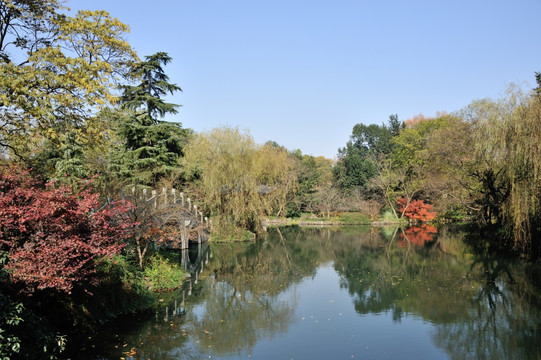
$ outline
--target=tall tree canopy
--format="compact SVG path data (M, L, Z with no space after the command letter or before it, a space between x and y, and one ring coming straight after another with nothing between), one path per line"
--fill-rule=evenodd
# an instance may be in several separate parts
M387 125L384 124L380 125L375 124L367 125L361 123L354 126L350 139L344 148L339 149L339 161L333 170L336 182L343 188L363 187L367 184L368 180L376 174L376 170L374 164L374 158L387 155L392 151L393 144L392 140L399 132L402 126L396 115L391 115Z
M35 147L41 147L42 138L48 139L58 148L63 140L62 134L71 129L76 129L82 138L93 132L100 132L100 124L93 123L90 129L86 121L96 109L115 102L114 84L136 58L135 53L123 38L129 30L128 26L113 18L106 11L80 11L74 16L67 16L59 0L1 0L0 8L0 146L20 155Z
M295 171L298 183L297 191L293 200L288 203L288 216L298 216L301 212L308 211L316 211L320 201L320 191L326 190L331 186L333 177L332 172L332 168L333 164L332 160L321 157L316 157L302 153L299 149L289 155L294 159Z
M164 72L163 67L169 63L172 59L166 52L158 52L145 58L145 60L133 66L133 67L128 75L139 83L132 86L127 85L123 86L122 107L138 112L138 116L143 118L147 121L158 125L158 119L162 118L168 114L176 114L180 105L165 102L162 97L168 94L172 94L177 91L182 91L180 87L169 82L169 78Z
M169 114L176 114L180 105L165 102L163 96L182 90L178 86L169 82L169 78L162 68L172 60L164 51L145 57L145 60L135 65L128 74L137 84L122 86L123 94L121 100L121 107L127 111L127 117L121 130L122 135L125 141L125 146L121 161L121 171L137 183L152 185L164 177L173 173L180 164L178 160L182 156L184 143L189 132L181 128L180 123L159 120Z

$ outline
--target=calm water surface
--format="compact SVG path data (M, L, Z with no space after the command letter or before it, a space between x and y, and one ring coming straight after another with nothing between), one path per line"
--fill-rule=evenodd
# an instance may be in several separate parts
M191 280L184 289L169 294L157 305L156 314L149 318L123 320L95 338L93 344L80 351L99 359L311 359L541 359L540 268L517 262L506 261L477 250L463 241L468 233L451 228L436 230L430 227L408 229L359 227L336 230L288 228L270 229L267 239L251 243L204 246L184 255L183 264L193 271Z

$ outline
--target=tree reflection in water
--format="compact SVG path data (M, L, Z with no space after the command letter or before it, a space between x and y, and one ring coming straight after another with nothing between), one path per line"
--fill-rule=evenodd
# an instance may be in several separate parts
M401 229L400 238L397 243L399 247L408 247L409 245L422 246L433 241L435 236L438 232L436 227L431 225L425 224L418 226L412 226L405 229Z
M482 253L472 251L463 241L466 233L443 229L437 237L433 228L421 228L395 231L391 236L387 233L388 241L383 249L375 249L337 258L335 262L335 269L344 276L344 285L352 296L357 312L362 314L392 311L394 321L399 321L405 314L421 316L424 320L432 323L436 329L433 338L434 343L445 350L453 359L538 359L541 352L541 319L540 302L541 298L539 268L528 264L496 257L486 251ZM399 232L397 246L391 245Z
M192 336L196 337L201 350L212 348L213 353L218 356L236 354L249 353L258 340L264 338L268 339L272 338L278 333L285 333L294 313L295 299L285 299L262 291L256 294L250 292L237 289L225 281L218 281L209 283L208 296L203 307L202 313L199 317L194 311L188 320Z
M472 280L474 291L468 303L468 313L455 321L439 325L434 336L435 343L446 350L453 358L500 359L537 359L541 356L540 301L541 292L539 286L540 272L538 267L516 261L510 261L490 254L486 251L476 253L473 258L468 276Z
M456 227L443 227L437 230L432 226L404 229L399 228L357 227L334 229L303 229L292 227L270 230L266 239L252 243L228 244L212 244L211 249L212 259L198 277L191 280L191 295L176 293L160 305L156 319L139 325L139 329L121 339L127 345L123 357L131 355L133 359L196 359L210 356L247 358L259 342L272 341L286 335L296 321L295 315L299 301L298 285L316 277L319 266L331 264L339 276L340 285L349 295L357 314L390 314L395 324L399 325L405 317L419 318L430 325L432 343L454 359L508 359L512 358L537 359L541 353L540 308L539 267L495 257L484 248L475 249L464 241L468 233Z

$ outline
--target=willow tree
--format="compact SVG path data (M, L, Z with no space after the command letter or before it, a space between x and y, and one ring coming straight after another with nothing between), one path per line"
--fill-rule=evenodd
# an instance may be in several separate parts
M526 97L519 97L515 100L516 106L514 110L501 127L496 135L496 140L499 146L505 150L505 162L507 166L507 176L509 183L509 197L503 208L503 214L508 230L512 232L515 248L521 251L531 253L538 253L541 249L541 241L539 237L541 233L541 95L536 94Z
M476 167L470 168L470 175L477 179L478 197L477 202L481 205L480 214L485 226L489 226L503 230L505 241L517 251L534 255L540 251L541 215L541 97L535 92L526 94L516 87L510 87L505 97L496 101L492 100L475 101L462 112L462 117L471 124L473 151Z
M184 159L185 169L188 174L198 179L197 183L204 196L204 202L211 215L219 224L217 229L222 232L233 232L225 236L238 237L241 229L245 229L257 232L261 231L261 218L275 211L284 210L287 194L294 190L296 181L292 171L293 163L285 150L267 145L263 146L257 145L249 134L241 131L237 128L223 127L199 134L186 146Z

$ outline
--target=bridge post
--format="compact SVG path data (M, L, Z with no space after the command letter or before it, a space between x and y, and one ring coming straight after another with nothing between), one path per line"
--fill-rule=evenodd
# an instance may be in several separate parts
M184 193L182 192L180 192L181 204L184 208Z
M144 201L145 201L149 200L147 198L147 190L145 187L143 190L143 197Z
M163 205L167 205L168 203L167 194L167 190L164 186L162 189L162 191L164 198L164 202L165 204Z
M196 218L197 220L197 206L195 203L193 207L194 207L194 210Z
M176 204L176 189L172 188L171 191L173 199L173 204Z
M152 193L152 197L154 200L154 207L157 208L157 192L156 190L152 190L151 195Z
M189 198L187 198L188 207L188 211L191 211L191 199Z
M186 255L186 251L181 245L181 266L183 269L187 269L187 264L186 259L187 253ZM183 246L183 244L184 240L182 238L181 242Z
M200 210L199 214L201 219L201 224L203 225L204 224L203 221L203 214Z
M184 220L184 222L179 224L181 228L181 249L188 249L189 245L189 232L188 227L190 224L190 220Z

